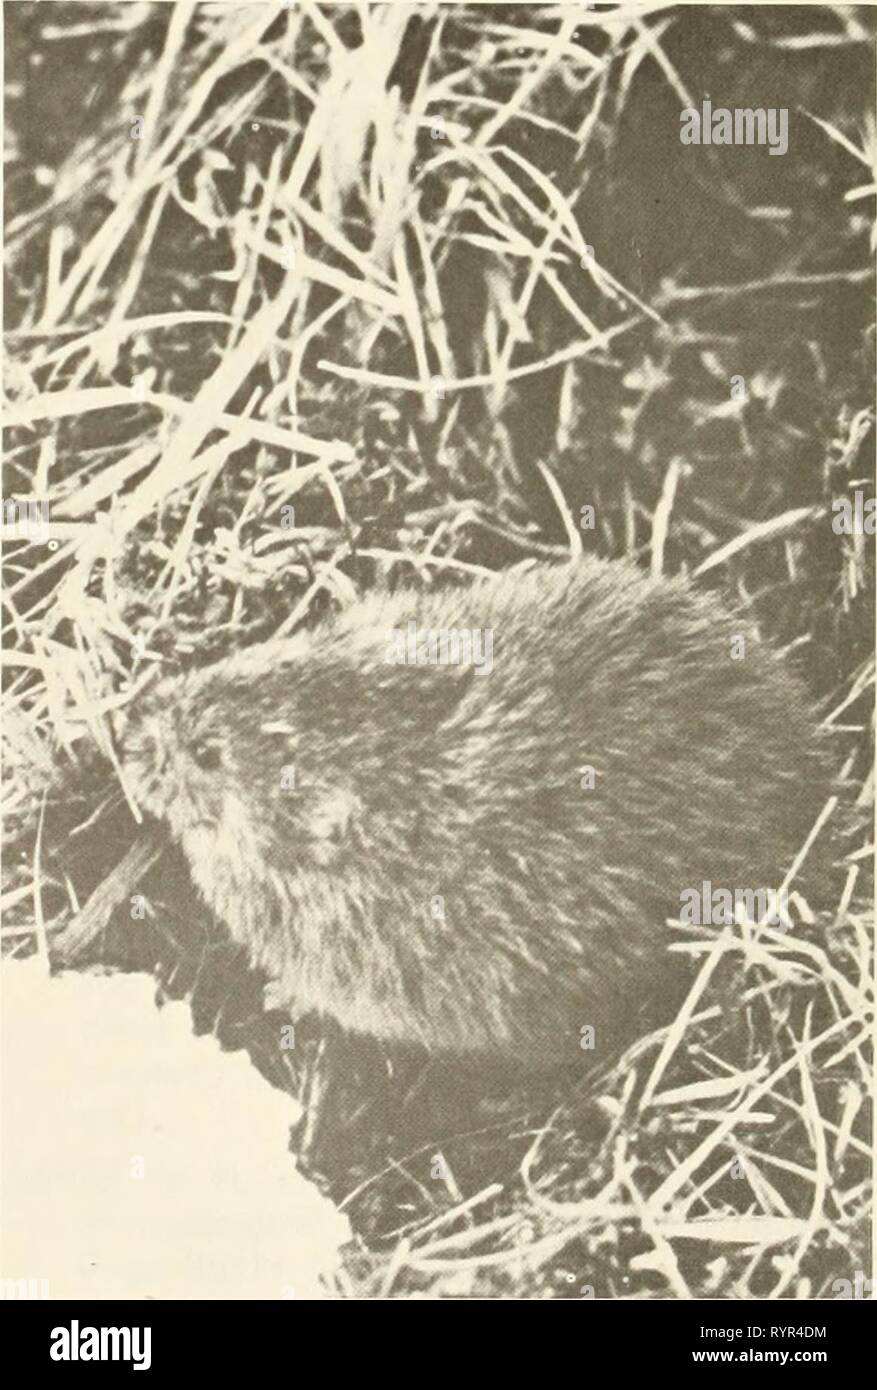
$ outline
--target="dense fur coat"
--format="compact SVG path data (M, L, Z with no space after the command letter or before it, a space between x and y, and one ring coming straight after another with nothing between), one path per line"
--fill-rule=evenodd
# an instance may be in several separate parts
M668 949L682 892L706 881L733 889L778 887L827 795L824 758L812 714L794 676L743 621L682 579L651 580L626 562L587 562L514 571L461 588L372 594L314 631L247 650L210 668L160 682L136 709L123 751L143 808L167 822L207 903L282 987L296 1015L317 1009L349 1030L447 1052L516 1057L532 1064L581 1058L580 1029L596 1024L598 1052L635 1028L637 1000L671 990L684 967ZM406 633L412 619L419 628L491 631L493 666L391 664L393 633Z

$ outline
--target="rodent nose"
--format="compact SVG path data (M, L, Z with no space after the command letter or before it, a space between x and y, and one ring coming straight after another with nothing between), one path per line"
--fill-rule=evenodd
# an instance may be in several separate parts
M125 739L122 745L122 753L124 758L142 765L149 773L159 775L165 770L169 755L169 748L151 734L139 730Z
M323 842L335 844L340 844L346 831L347 819L330 814L324 814L317 817L312 824L312 831L315 838Z
M348 830L353 811L352 799L343 793L336 793L327 797L317 809L311 821L311 832L314 839L324 844L338 845L342 843Z

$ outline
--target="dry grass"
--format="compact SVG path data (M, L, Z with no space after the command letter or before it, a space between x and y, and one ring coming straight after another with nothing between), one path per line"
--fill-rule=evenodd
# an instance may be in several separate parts
M791 935L747 925L721 938L679 942L702 962L689 1004L664 1035L648 1039L592 1095L494 1120L484 1136L450 1142L434 1176L434 1145L348 1185L363 1236L341 1292L377 1295L670 1297L827 1297L832 1280L870 1269L870 849L873 551L866 537L833 534L832 501L873 486L870 182L872 16L862 9L688 11L661 4L609 7L374 6L22 4L7 7L6 445L4 494L49 501L49 542L7 542L5 593L6 808L11 847L4 942L45 955L95 886L95 854L79 855L114 775L93 773L92 748L114 764L109 720L157 663L201 661L234 645L288 631L381 577L445 578L585 548L699 576L746 601L767 635L793 650L836 737L843 794L817 832L837 839L832 901L800 909ZM783 161L756 150L696 152L678 146L678 110L708 89L742 105L791 108L795 143ZM153 964L156 948L126 944L122 964ZM747 379L745 400L727 399L735 372ZM577 524L584 504L596 507L595 531ZM85 74L86 102L64 73ZM606 1133L588 1143L596 1112Z
M603 1114L603 1138L593 1142L593 1116L572 1099L533 1128L515 1175L448 1201L387 1236L388 1255L356 1269L352 1286L373 1296L428 1294L433 1296L831 1298L834 1279L868 1268L872 1154L869 1136L872 953L870 915L845 910L833 925L831 950L768 929L697 943L704 960L689 999L672 1025L634 1047L592 1102ZM423 1154L396 1163L426 1194ZM729 1017L729 981L740 990L740 1011ZM847 884L847 897L855 891L855 867ZM453 1191L453 1159L444 1154ZM745 1057L740 1057L741 1029L746 1035Z

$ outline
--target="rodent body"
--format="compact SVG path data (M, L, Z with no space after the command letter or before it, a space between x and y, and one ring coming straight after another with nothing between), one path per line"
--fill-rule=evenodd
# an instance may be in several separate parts
M649 579L629 563L592 561L506 573L459 589L372 593L315 630L244 651L211 667L160 682L137 711L123 751L143 807L169 824L206 902L284 990L298 1015L315 1009L351 1031L447 1053L513 1058L535 1065L581 1058L580 1030L595 1024L598 1042L625 1037L638 999L666 991L682 970L667 923L687 888L775 888L808 834L827 783L824 752L805 696L794 676L746 623L683 579ZM393 664L391 634L406 633L412 620L422 629L491 633L491 666Z

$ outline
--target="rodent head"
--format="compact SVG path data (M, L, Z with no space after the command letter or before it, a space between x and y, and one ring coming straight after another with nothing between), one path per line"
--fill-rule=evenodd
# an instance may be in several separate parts
M287 661L253 674L243 662L231 662L186 676L162 680L141 699L122 736L122 759L138 806L167 823L201 879L222 865L239 883L272 867L287 875L303 868L328 868L336 861L354 827L361 806L341 766L330 720L323 724L302 716L296 678Z

